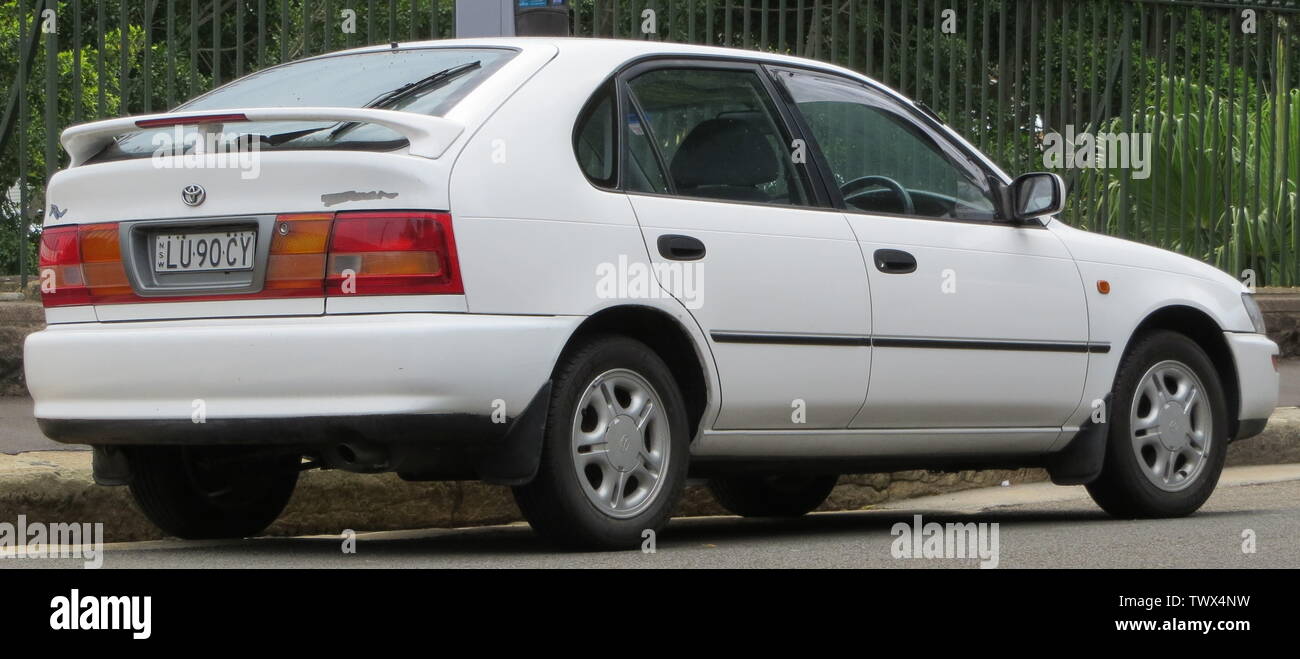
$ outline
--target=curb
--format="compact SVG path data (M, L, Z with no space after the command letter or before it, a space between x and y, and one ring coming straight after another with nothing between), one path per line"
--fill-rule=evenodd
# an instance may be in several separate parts
M1228 466L1268 465L1300 463L1300 407L1283 407L1275 410L1263 432L1259 435L1230 445L1227 461Z
M304 472L285 511L266 533L275 536L338 534L347 528L358 532L426 528L447 528L510 523L521 519L509 488L468 481L420 483L405 482L392 474L367 475L333 471ZM0 512L0 522L25 514L29 522L104 522L106 542L151 540L165 537L139 513L126 488L94 486L91 476L89 451L49 451L0 456ZM1046 473L1038 469L938 473L921 470L844 476L820 511L859 510L885 503L999 485L1046 481ZM1300 408L1282 408L1276 411L1262 435L1230 446L1228 466L1300 463ZM679 505L675 516L726 515L703 486L692 483Z
M304 472L285 511L265 533L272 536L337 535L347 528L358 532L429 528L450 528L511 523L522 519L509 488L470 481L410 483L392 474L357 474L335 471ZM0 512L0 521L25 514L28 522L99 522L105 524L105 542L153 540L165 537L142 516L126 488L97 486L92 481L89 451L38 451L0 457ZM947 473L916 471L845 476L820 510L857 510L888 501L996 485L1005 481L1020 483L1046 479L1045 472L1035 469ZM690 484L674 516L728 515L701 484Z

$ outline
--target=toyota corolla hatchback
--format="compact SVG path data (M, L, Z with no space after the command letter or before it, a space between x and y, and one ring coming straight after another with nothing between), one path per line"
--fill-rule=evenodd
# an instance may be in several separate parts
M269 68L221 87L172 112L75 125L61 136L72 161L49 184L40 263L48 327L26 340L26 372L40 426L55 441L93 445L96 481L129 487L143 512L165 532L187 539L258 534L280 514L303 468L395 473L408 480L476 479L508 485L536 531L565 546L627 547L666 522L689 477L706 478L721 505L743 516L797 516L821 505L840 473L1043 466L1057 483L1085 484L1102 508L1120 517L1188 515L1199 508L1217 485L1228 443L1259 433L1277 401L1276 345L1265 336L1260 312L1242 284L1208 265L1157 249L1073 229L1056 220L1066 191L1055 174L1008 175L923 108L853 71L794 57L675 44L577 39L448 40L352 50Z

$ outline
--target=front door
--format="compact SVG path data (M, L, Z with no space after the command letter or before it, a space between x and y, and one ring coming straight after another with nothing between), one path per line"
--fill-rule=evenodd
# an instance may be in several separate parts
M873 362L866 404L851 426L863 428L975 428L1060 427L1080 403L1089 351L1105 348L1089 344L1086 302L1078 269L1060 239L1043 224L1016 224L1002 217L993 173L913 109L866 84L829 74L782 68L775 72L815 139L821 162L838 188L846 214L868 266L871 293Z

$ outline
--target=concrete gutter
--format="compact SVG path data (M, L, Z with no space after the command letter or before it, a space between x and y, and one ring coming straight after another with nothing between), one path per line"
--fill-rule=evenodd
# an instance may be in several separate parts
M508 488L472 482L407 483L390 474L360 475L334 471L314 471L303 474L291 502L279 520L268 531L269 535L337 534L346 529L361 531L458 527L506 523L521 519ZM0 521L15 521L18 515L26 515L29 522L104 522L106 542L149 540L164 537L137 511L126 488L93 485L89 451L46 451L0 456ZM915 471L844 476L822 510L855 510L880 506L931 509L948 499L924 499L1007 483L1013 487L999 489L1009 494L1025 490L1025 495L1072 498L1080 496L1081 488L1058 488L1042 482L1047 477L1041 470L1027 469L950 473ZM1230 466L1300 463L1300 408L1280 408L1262 435L1230 446L1228 461ZM702 486L692 484L678 509L678 516L725 514Z
M982 513L993 509L1015 506L1080 500L1089 498L1084 486L1056 486L1047 481L1006 488L986 488L886 503L875 508L881 510L938 511L960 513ZM1300 480L1300 464L1270 464L1271 465L1235 466L1226 468L1217 487L1248 486L1287 481Z

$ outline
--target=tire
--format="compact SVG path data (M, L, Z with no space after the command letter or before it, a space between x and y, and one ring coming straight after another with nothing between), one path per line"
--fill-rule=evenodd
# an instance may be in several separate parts
M720 504L730 512L745 517L798 517L814 510L824 502L835 486L839 476L790 476L733 477L712 479L708 481L708 487Z
M214 447L190 448L148 447L133 450L130 454L132 473L130 490L139 508L150 521L167 534L184 539L242 538L259 534L277 518L287 503L296 485L301 460L299 456L260 456L242 448Z
M681 393L664 361L643 343L623 336L599 335L561 357L555 371L538 474L531 483L513 488L514 496L525 518L542 538L570 549L619 549L639 546L647 529L657 533L667 521L684 489L689 459L688 423ZM644 408L646 401L661 403Z
M1121 518L1161 518L1186 516L1198 510L1213 492L1225 462L1228 434L1228 414L1225 395L1213 364L1199 345L1180 333L1162 330L1140 336L1121 362L1116 376L1105 458L1100 476L1086 487L1094 501L1110 515ZM1199 390L1187 405L1187 392L1194 386Z

